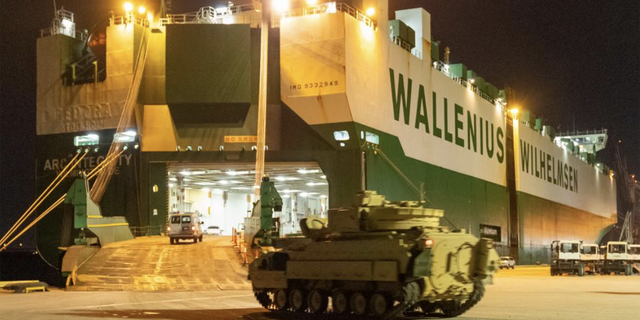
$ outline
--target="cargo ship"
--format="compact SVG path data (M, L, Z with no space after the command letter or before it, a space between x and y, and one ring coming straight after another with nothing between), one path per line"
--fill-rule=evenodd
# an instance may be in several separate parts
M38 43L37 131L38 135L37 184L42 191L80 147L92 149L78 170L91 169L103 161L110 144L123 128L118 126L126 105L133 104L127 151L119 156L117 169L100 202L103 215L125 216L135 234L163 234L169 212L198 212L206 227L218 227L224 235L241 226L253 206L258 135L260 76L266 79L266 139L264 172L274 179L285 201L282 212L276 214L284 231L295 232L298 220L309 215L326 215L328 208L351 206L355 194L362 189L375 190L392 201L426 199L426 206L445 210L451 229L465 229L476 236L494 239L501 254L515 256L519 264L547 263L552 239L580 239L597 241L602 230L616 222L616 187L613 175L594 155L606 145L606 131L579 132L556 134L528 111L515 109L509 90L500 90L462 63L450 64L447 50L432 38L430 14L422 8L388 12L388 0L353 0L340 2L274 1L273 8L262 8L259 2L239 1L218 8L204 7L190 13L154 15L133 9L109 17L103 32L77 32L73 13L59 9L51 27L44 29ZM59 207L37 225L38 248L46 260L55 265L59 255L58 247L68 246L70 239L60 225L64 209ZM261 24L268 27L268 38L261 37ZM261 60L261 44L266 46L268 54ZM261 73L260 63L268 63Z

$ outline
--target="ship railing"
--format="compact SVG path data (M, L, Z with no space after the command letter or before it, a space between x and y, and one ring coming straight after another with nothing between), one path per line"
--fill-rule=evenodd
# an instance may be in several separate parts
M604 129L597 130L599 129L590 130L586 130L582 131L578 130L564 132L560 132L556 134L556 137L571 136L589 135L606 134L608 130L603 128Z
M40 37L42 38L55 35L61 34L69 36L73 38L78 39L82 41L86 41L87 33L83 31L84 32L75 31L71 33L67 30L67 31L60 30L62 29L58 27L47 27L49 28L44 28L40 30Z
M462 77L457 76L450 71L448 65L441 61L435 61L433 64L433 68L438 71L444 74L448 77L462 86L467 88L474 93L490 103L495 104L495 99L490 96L471 83L467 80Z
M371 19L362 11L344 3L329 2L322 4L298 8L283 12L280 14L274 14L272 17L272 27L279 28L279 20L287 18L319 14L343 12L353 17L365 25L374 29L377 27L377 23Z
M393 36L389 38L393 43L406 50L407 51L411 52L412 48L411 44L405 40L399 37Z
M409 52L417 58L422 60L422 54L423 53L418 50L411 44L407 41L399 37L395 36L393 36L390 31L389 38L389 40L403 49Z
M422 52L418 50L415 47L411 49L411 54L418 58L422 60L423 58Z
M160 18L160 24L165 27L168 24L226 24L228 20L227 19L234 15L234 24L253 24L254 20L245 15L242 20L238 20L238 15L256 10L252 4L244 4L242 5L238 5L221 8L215 8L208 6L200 8L200 10L196 12L192 12L181 14L168 14L166 18Z
M132 13L130 13L125 16L112 16L109 21L109 25L111 26L120 25L135 24L147 27L149 26L149 21L145 18L137 17Z

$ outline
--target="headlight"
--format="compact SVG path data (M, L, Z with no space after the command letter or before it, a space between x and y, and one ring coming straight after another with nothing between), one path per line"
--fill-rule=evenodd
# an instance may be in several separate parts
M430 238L428 238L424 240L424 245L425 249L430 249L432 248L434 244L434 240Z

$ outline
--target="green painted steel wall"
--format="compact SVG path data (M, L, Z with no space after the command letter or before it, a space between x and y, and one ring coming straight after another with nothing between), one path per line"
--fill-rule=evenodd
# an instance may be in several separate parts
M506 187L502 186L406 157L398 138L359 124L349 123L339 123L312 127L328 142L337 145L333 137L333 132L339 130L348 130L351 138L346 144L344 148L356 148L352 167L344 169L344 174L358 176L354 179L360 182L360 150L364 151L366 155L366 188L385 195L387 199L392 201L405 200L418 200L418 194L394 168L371 148L366 146L361 139L361 131L371 132L379 136L379 148L404 175L408 177L417 188L422 181L426 196L429 201L428 206L443 209L447 218L458 228L470 229L474 235L479 235L479 224L487 224L502 227L502 240L506 246L508 225L508 200ZM350 205L350 202L336 201L330 200L331 205L337 204L341 206ZM358 192L360 188L359 182L356 187L352 187L348 192ZM330 182L330 189L336 185ZM343 168L347 165L337 164Z
M149 163L148 168L149 175L148 182L149 180L147 191L149 195L149 205L148 210L149 226L160 227L159 229L153 229L153 231L160 230L163 232L166 225L166 221L168 212L167 201L167 172L166 163ZM154 190L154 186L157 186L157 190Z
M166 29L167 36L166 47L166 96L168 104L213 103L250 103L251 83L251 41L249 25L185 24L169 24Z
M617 221L614 215L608 219L591 213L524 193L518 191L518 210L520 217L520 264L549 263L550 259L550 242L558 239L573 240L583 240L589 242L595 242L601 230Z
M426 196L429 201L428 206L443 209L447 218L458 228L471 229L472 234L479 235L479 224L485 224L501 226L505 233L501 238L506 242L507 218L507 193L505 187L406 157L398 138L377 132L367 128L362 129L372 131L380 136L380 142L379 147L402 172L417 186L423 182ZM389 200L417 199L417 194L399 174L380 155L376 155L374 151L367 150L367 188L375 190L386 195Z

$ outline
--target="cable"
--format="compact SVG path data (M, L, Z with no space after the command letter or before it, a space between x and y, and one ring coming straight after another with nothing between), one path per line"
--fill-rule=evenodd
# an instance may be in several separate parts
M118 133L122 132L132 125L132 118L136 103L136 98L139 92L147 56L148 49L149 29L145 32L143 32L138 51L138 58L135 62L131 84L128 91L124 106L116 131ZM115 169L115 163L110 163L102 169L90 191L90 197L94 202L99 203L103 196ZM109 149L108 154L113 154L122 145L114 140Z
M24 222L51 193L68 175L80 162L87 154L88 150L85 150L85 152L78 160L79 153L70 161L60 173L21 216L7 233L0 239L0 243L4 242L14 233L17 228L21 226Z
M78 152L71 160L42 193L38 197L21 216L5 235L0 239L0 243L4 242L14 231L26 218L34 208L36 204L49 190L57 181L61 176L65 174L70 165L72 165L76 159L80 155Z
M122 150L116 154L112 154L108 156L86 176L88 181L97 175L110 163L114 160L118 158L125 150L124 149Z
M66 196L66 193L61 197L53 204L26 227L17 235L12 239L1 247L0 248L0 253L4 250L12 243L16 240L23 234L27 231L34 225L38 222L54 209L63 202Z
M376 146L375 145L374 150L374 151L380 154L383 159L406 181L417 193L418 193L419 197L421 192L419 188L414 185L411 181L393 162L385 155L383 151ZM446 216L442 216L454 229L455 230L459 230ZM427 202L433 206L433 203L428 199L424 193L422 191L422 195L426 201Z
M410 188L411 187L416 191L419 196L424 196L424 199L429 203L433 205L430 200L428 200L424 194L420 194L421 192L419 188L415 186L411 180L389 159L383 151L376 146L374 150L375 151L380 154L383 159L409 184Z

